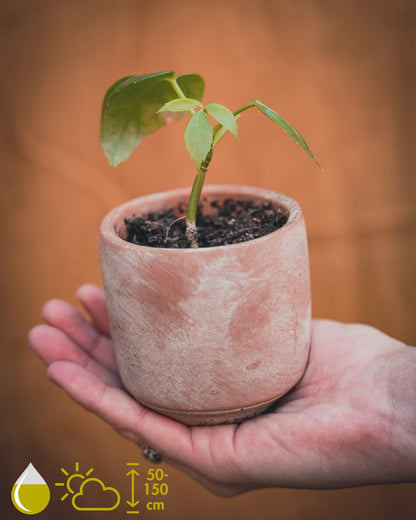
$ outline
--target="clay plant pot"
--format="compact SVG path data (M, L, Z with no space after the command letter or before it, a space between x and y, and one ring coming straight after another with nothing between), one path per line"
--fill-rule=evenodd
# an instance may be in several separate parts
M126 388L141 404L189 425L205 425L240 421L264 412L300 380L307 362L310 339L310 281L306 234L303 216L299 204L284 195L262 189L240 186L205 186L203 196L206 201L234 198L265 199L281 209L288 217L287 223L281 228L263 237L239 244L197 249L179 249L155 248L135 245L122 239L124 218L188 201L189 189L180 189L138 198L115 208L103 220L100 231L100 257L111 330L121 377Z

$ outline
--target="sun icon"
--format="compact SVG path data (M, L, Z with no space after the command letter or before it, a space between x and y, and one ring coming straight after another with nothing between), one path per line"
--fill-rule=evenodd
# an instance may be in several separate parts
M61 471L65 476L67 481L54 483L58 487L65 487L66 491L61 498L63 502L67 497L71 496L72 507L79 511L110 511L116 509L120 503L120 494L117 489L105 485L103 481L97 478L89 476L94 471L92 467L84 474L80 472L78 461L75 464L75 471L71 474L65 469L61 467ZM92 500L94 505L89 504Z
M69 495L73 495L78 492L80 487L81 483L75 486L73 485L73 481L77 479L83 480L87 477L93 472L93 468L90 468L85 474L85 475L79 472L79 464L77 461L75 464L75 473L71 474L65 469L61 467L61 472L67 477L66 482L61 482L55 483L55 486L60 487L66 487L67 492L61 497L61 501L64 501Z

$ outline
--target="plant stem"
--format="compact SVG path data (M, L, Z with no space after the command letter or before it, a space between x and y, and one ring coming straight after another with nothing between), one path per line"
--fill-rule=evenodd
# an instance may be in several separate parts
M207 166L204 167L205 161L198 171L194 181L190 197L188 203L186 221L186 228L185 235L191 248L198 248L198 235L196 227L196 215L199 201L205 177ZM179 98L185 99L186 97L176 80L176 77L170 80L171 84ZM196 110L192 109L188 111L192 114L194 114Z
M191 248L198 248L198 235L196 227L196 215L201 194L205 179L206 172L210 161L212 157L212 149L211 149L205 161L201 165L197 172L188 202L186 221L186 237Z
M189 196L187 211L187 220L190 222L196 222L196 216L199 200L204 182L205 178L206 170L201 167L198 171L195 177L190 197Z
M205 159L198 170L196 175L188 202L186 221L186 232L185 232L187 240L191 248L198 248L198 234L196 226L196 215L201 194L205 179L206 172L211 161L213 153L213 144ZM234 116L237 116L244 111L255 106L253 102L240 108L233 112ZM213 128L213 136L215 137L216 133L223 127L220 123Z
M196 175L188 202L186 220L186 229L185 234L188 242L191 248L198 248L198 234L196 226L196 215L201 194L205 179L206 172L213 155L213 145L198 170ZM184 93L178 84L175 78L170 80L171 84L179 98L185 99L186 97ZM244 111L255 106L253 102L236 110L233 114L237 116ZM213 137L215 137L216 133L224 126L219 123L213 128ZM188 112L194 114L196 110L192 109Z

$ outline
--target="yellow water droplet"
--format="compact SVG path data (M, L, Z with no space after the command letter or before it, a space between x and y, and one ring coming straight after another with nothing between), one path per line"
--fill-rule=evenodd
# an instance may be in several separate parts
M11 495L12 501L17 510L28 515L34 515L44 510L48 505L50 498L50 491L48 485L39 473L30 462L27 467L17 480L12 488Z

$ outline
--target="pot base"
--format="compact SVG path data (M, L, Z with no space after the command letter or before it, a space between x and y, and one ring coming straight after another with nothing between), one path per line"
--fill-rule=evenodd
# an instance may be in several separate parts
M248 406L229 410L197 411L173 410L159 407L142 403L145 406L159 413L169 417L189 426L209 426L213 425L237 423L252 418L265 412L275 404L275 403L283 394L275 398Z

